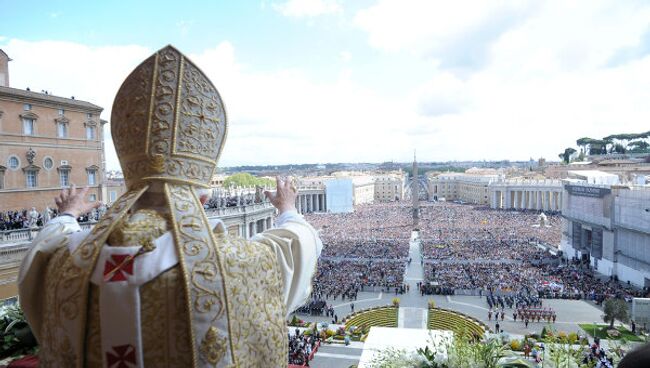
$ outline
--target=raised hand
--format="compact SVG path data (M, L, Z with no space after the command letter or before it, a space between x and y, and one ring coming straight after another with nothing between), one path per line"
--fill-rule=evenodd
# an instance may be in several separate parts
M276 192L266 191L264 193L265 195L273 205L278 209L280 213L291 210L296 210L295 205L297 197L297 191L292 178L282 178L278 176L276 179Z
M58 197L55 198L55 202L58 208L60 214L64 213L68 213L77 218L82 214L89 212L94 208L98 208L101 204L99 201L91 202L86 201L86 195L90 188L86 187L78 191L74 183L70 188L64 189L61 192Z

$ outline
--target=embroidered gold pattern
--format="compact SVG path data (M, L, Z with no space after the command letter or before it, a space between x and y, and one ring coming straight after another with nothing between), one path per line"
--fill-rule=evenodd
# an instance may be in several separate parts
M124 219L115 227L108 238L108 243L113 246L135 246L139 245L143 247L145 252L150 251L154 249L153 241L167 231L167 220L155 211L148 209L142 209L130 216L128 220Z
M200 350L203 358L205 358L208 362L214 366L222 359L227 350L226 346L228 342L227 338L223 337L215 327L210 327L207 331L201 343Z
M173 47L167 46L144 61L127 77L116 96L111 119L112 134L130 192L116 202L72 255L65 246L55 253L46 268L45 308L40 357L43 367L80 367L100 360L87 345L99 339L96 293L92 292L89 306L89 278L99 251L115 228L120 226L111 240L117 242L144 242L141 229L131 229L121 220L152 181L165 182L165 195L172 217L170 224L179 256L179 265L141 287L142 304L141 311L145 366L168 367L182 366L201 367L286 367L285 308L282 297L282 281L277 268L277 256L268 246L230 237L224 233L213 235L206 217L192 186L206 186L212 177L227 134L227 118L224 106L216 89L200 70ZM163 229L155 223L147 228L157 233ZM158 322L161 316L171 316L166 321ZM90 313L91 320L86 326L86 313Z
M207 333L208 329L213 328L222 336L231 336L227 302L224 293L225 283L217 250L212 241L211 230L198 200L190 185L182 185L166 184L166 195L172 217L171 223L174 227L175 241L180 259L180 263L184 265L188 310L192 319L203 322L194 324L192 334L194 350L201 349L202 343L199 339ZM230 342L225 345L226 352L230 352L224 360L225 364L234 363L234 353Z
M173 47L168 46L146 60L129 75L118 92L111 120L112 133L116 140L116 146L127 184L130 188L138 182L157 180L188 183L206 187L213 174L227 134L227 119L225 109L218 91L201 71Z
M41 343L41 349L48 358L53 360L53 366L80 367L84 366L84 347L89 280L100 250L113 228L126 214L128 210L147 188L146 186L138 190L127 192L116 201L72 254L69 253L67 247L59 248L48 265L45 289L46 293L46 304L55 309L45 314L43 324L43 332L46 337Z

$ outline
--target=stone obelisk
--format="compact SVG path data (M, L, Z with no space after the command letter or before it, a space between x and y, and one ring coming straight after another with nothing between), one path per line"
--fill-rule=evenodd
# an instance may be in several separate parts
M420 213L419 194L419 184L420 186L419 179L418 168L415 151L414 153L414 157L412 175L411 195L412 199L412 205L413 227L416 228L419 226Z

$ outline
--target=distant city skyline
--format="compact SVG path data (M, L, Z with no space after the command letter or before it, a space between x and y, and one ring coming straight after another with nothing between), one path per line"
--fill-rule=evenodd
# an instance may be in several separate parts
M4 17L0 27L0 47L13 59L10 68L11 87L47 90L56 95L84 100L105 107L101 117L109 121L112 102L120 83L137 64L169 42L184 52L209 76L222 95L229 114L230 132L219 166L227 166L343 162L411 162L414 147L421 162L501 160L528 161L530 157L558 161L558 154L582 137L601 138L610 134L648 131L650 115L650 27L650 4L642 2L593 1L563 2L446 2L389 0L348 2L325 0L227 2L187 1L181 4L153 2L121 3L69 1L64 3L3 0ZM110 137L107 141L107 169L120 169Z

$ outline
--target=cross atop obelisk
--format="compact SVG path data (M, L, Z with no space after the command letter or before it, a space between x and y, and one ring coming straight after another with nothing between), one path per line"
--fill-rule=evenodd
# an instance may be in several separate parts
M412 184L411 188L412 206L413 225L415 229L419 224L420 213L419 196L419 184L420 186L419 180L418 167L416 157L416 153L414 149L414 157L412 175Z

